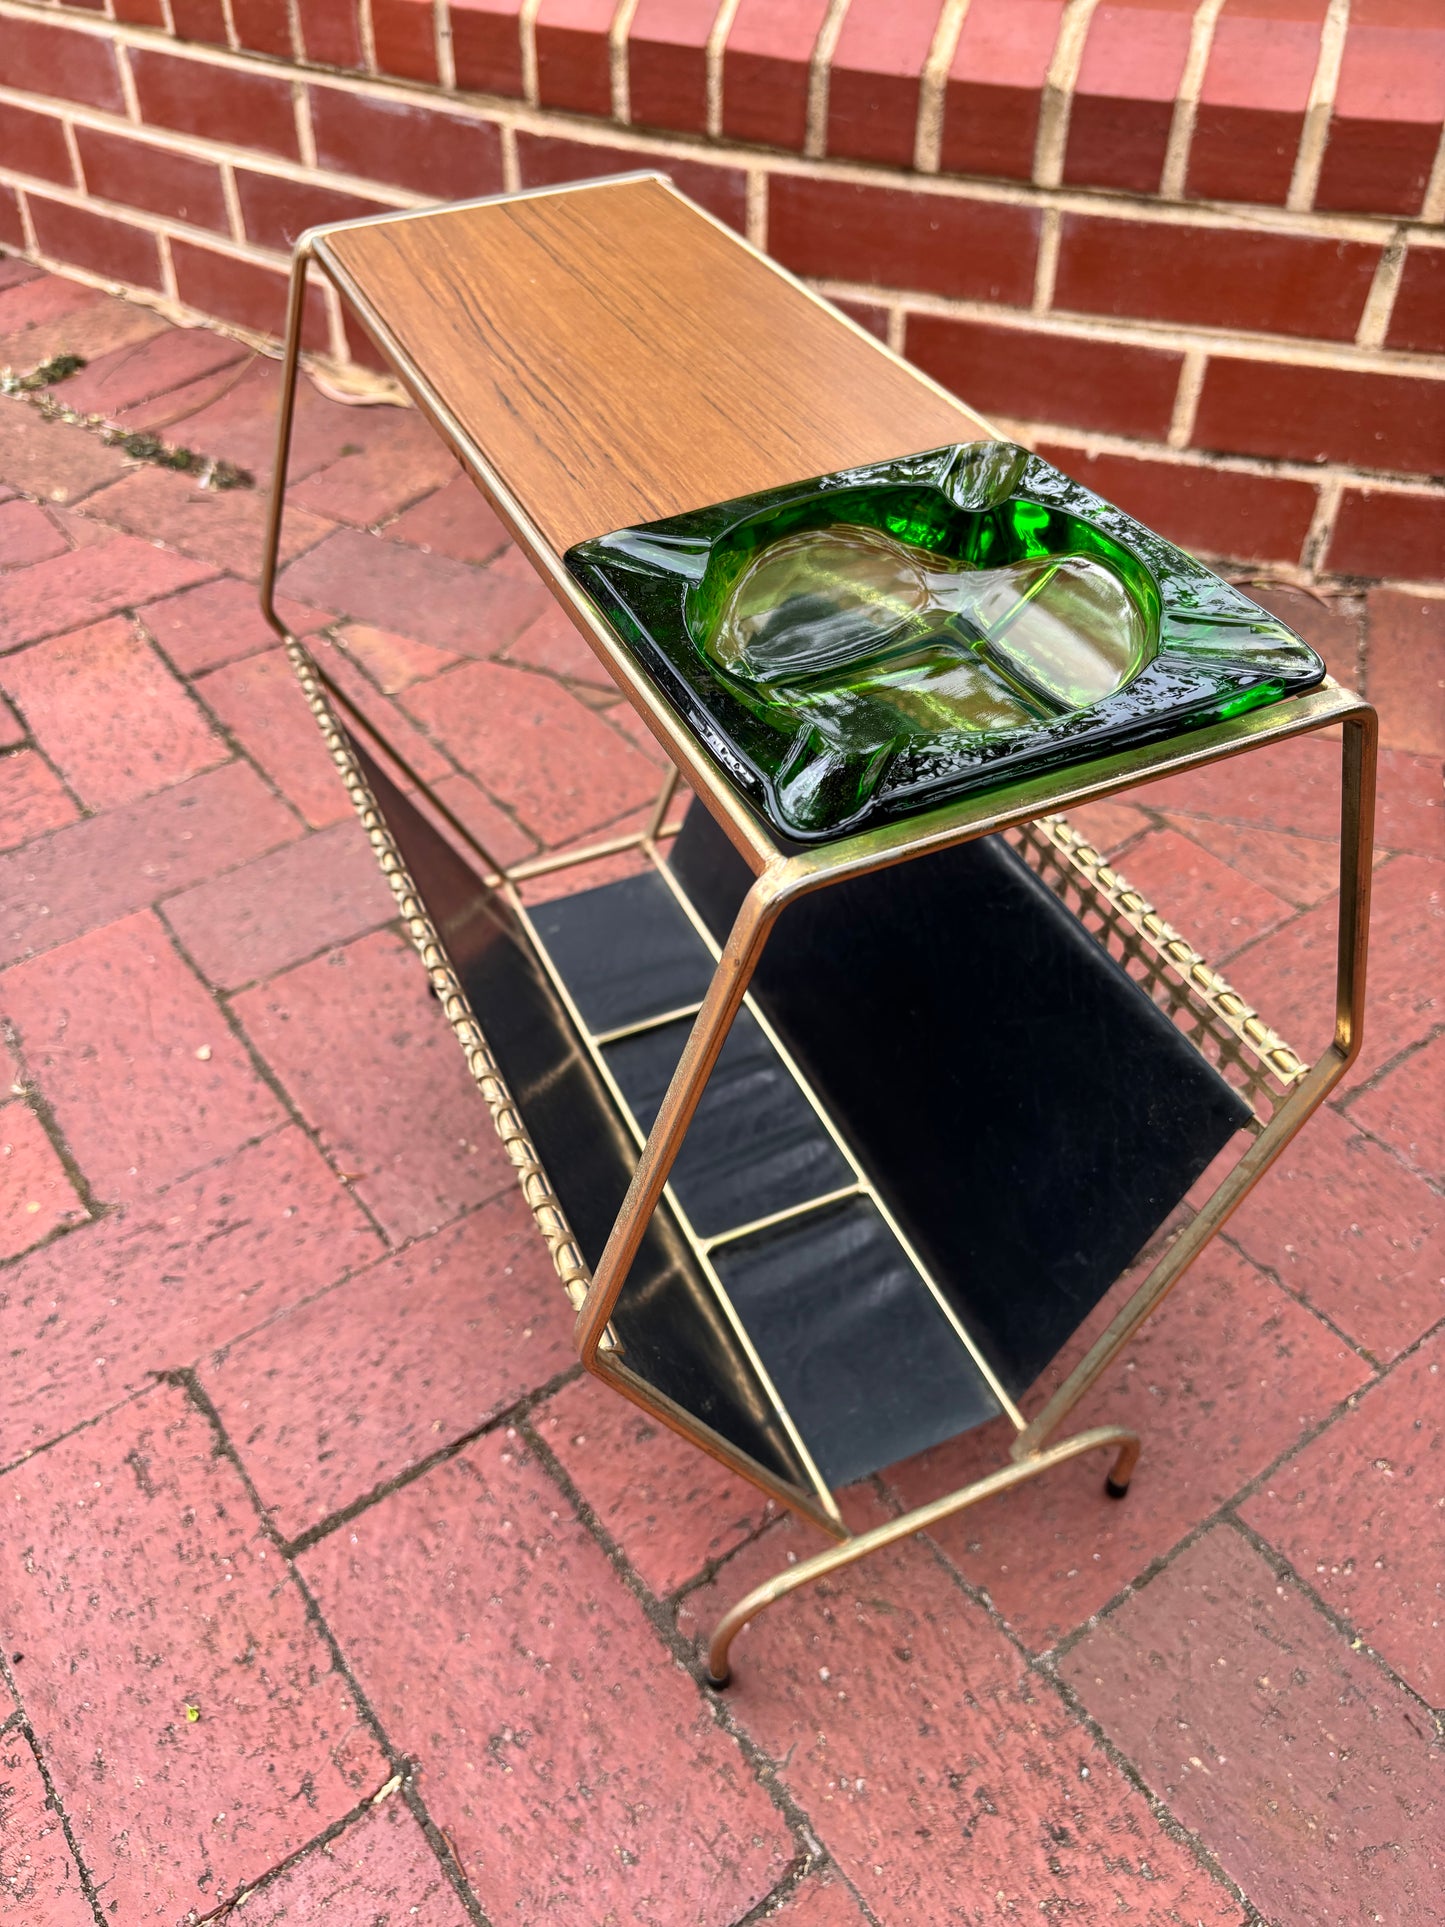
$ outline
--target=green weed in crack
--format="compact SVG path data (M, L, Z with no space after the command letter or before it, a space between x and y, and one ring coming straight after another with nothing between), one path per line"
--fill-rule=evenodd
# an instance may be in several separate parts
M8 368L0 373L0 392L7 394L27 394L53 386L81 371L88 365L84 357L72 354L60 354L24 375L16 375Z
M100 429L100 438L106 445L117 446L134 460L197 476L200 485L218 491L255 487L254 477L250 472L222 459L206 456L183 446L169 444L149 431L124 431L111 425Z
M151 431L128 431L97 413L83 413L58 399L49 391L88 366L84 357L62 353L29 372L19 373L8 367L0 371L0 395L21 399L36 407L43 418L95 433L103 444L120 448L131 460L195 476L199 486L219 492L256 486L253 473L233 463L167 441Z

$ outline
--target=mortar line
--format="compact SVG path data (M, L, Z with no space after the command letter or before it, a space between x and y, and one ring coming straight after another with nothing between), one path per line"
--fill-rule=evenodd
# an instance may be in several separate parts
M1392 591L1423 599L1437 599L1445 598L1445 581L1415 580L1404 577L1391 577L1379 579L1382 584L1386 582Z
M1171 1546L1155 1556L1100 1607L1050 1645L1036 1650L1027 1646L986 1592L957 1568L962 1587L987 1605L1011 1640L1033 1662L1052 1664L1075 1648L1100 1622L1117 1611L1124 1602L1156 1579L1180 1555L1216 1526L1232 1521L1238 1508L1257 1495L1290 1461L1310 1448L1323 1434L1358 1408L1359 1404L1445 1328L1445 1317L1415 1338L1385 1365L1372 1364L1370 1376L1288 1445L1260 1471L1249 1478L1202 1520L1196 1522ZM1428 1710L1428 1702L1382 1661L1391 1678ZM1323 1609L1352 1638L1358 1636L1358 1630L1322 1604ZM1268 1278L1267 1270L1246 1259L1253 1268ZM952 1568L952 1556L939 1549Z
M29 206L28 196L23 187L17 187L17 202L20 214L22 231L25 240L27 256L33 260L39 258L38 240L32 211Z
M1045 316L1053 307L1061 239L1062 215L1057 208L1046 208L1041 215L1033 290L1029 312L1035 316ZM997 314L1001 311L995 308L991 311Z
M1324 157L1337 88L1349 18L1350 0L1329 0L1321 30L1319 54L1311 84L1301 137L1285 206L1300 212L1313 206Z
M1206 1877L1225 1889L1245 1911L1248 1927L1266 1927L1201 1835L1186 1826L1164 1799L1151 1788L1141 1771L1084 1705L1072 1688L1047 1666L1047 1655L1036 1653L1026 1645L986 1591L970 1581L932 1534L919 1534L932 1557L964 1596L978 1607L1000 1638L1013 1650L1025 1673L1054 1692L1067 1719L1089 1736L1100 1753L1142 1797L1149 1812L1161 1831L1188 1854ZM885 1487L890 1502L897 1508L897 1495Z
M631 122L629 40L638 0L617 0L616 9L609 28L608 39L609 70L611 86L613 119L620 125L629 126Z
M1207 357L1202 350L1191 348L1185 352L1181 365L1177 391L1166 442L1169 448L1181 451L1188 448L1193 434L1207 366Z
M185 1364L141 1370L139 1381L97 1412L62 1428L9 1462L0 1463L0 1477L100 1423L150 1392L172 1372L201 1370L200 1357L224 1361L234 1347L240 1346L388 1263L405 1256L434 1237L454 1231L498 1201L511 1195L512 1180L504 1175L498 1190L471 1204L443 1224L414 1235L392 1248L380 1242L364 1261L347 1267L324 1284L287 1303L273 1308L254 1323L234 1333ZM171 1192L221 1168L237 1156L292 1129L290 1119L284 1119L267 1132L189 1172L152 1197L159 1202ZM6 1261L0 1276L21 1263L18 1258ZM566 1371L557 1375L556 1387L570 1381Z
M328 279L322 278L321 291L327 317L328 339L333 360L339 365L346 364L350 359L345 327L345 314L338 290Z
M1376 1366L1370 1376L1275 1456L1266 1466L1246 1480L1203 1519L1195 1522L1176 1542L1149 1561L1144 1568L1084 1620L1037 1653L1038 1660L1055 1669L1059 1659L1068 1655L1101 1623L1114 1615L1128 1600L1155 1582L1181 1556L1219 1525L1243 1526L1237 1510L1258 1495L1289 1463L1309 1449L1334 1425L1343 1421L1445 1327L1444 1318L1416 1338L1385 1366ZM1379 1666L1393 1682L1434 1718L1436 1712L1422 1696L1371 1649ZM1362 1638L1360 1631L1322 1600L1316 1601L1319 1610L1348 1639ZM1309 1596L1314 1591L1291 1566L1294 1582ZM1290 1562L1275 1548L1271 1547L1271 1557L1287 1567Z
M1333 534L1343 493L1344 484L1338 475L1325 475L1321 481L1314 511L1301 550L1301 564L1308 572L1317 573L1327 553Z
M229 998L210 984L169 921L149 906L169 945L185 969L191 973L218 1011L225 1029L238 1044L256 1076L278 1101L286 1117L300 1129L328 1168L343 1182L337 1162L322 1140L320 1131L309 1124L278 1075L263 1056L231 1007ZM390 1247L392 1242L385 1228L368 1201L352 1182L345 1182L345 1188L362 1215L381 1239L384 1247Z
M972 0L944 0L921 75L913 166L917 173L936 174L940 171L942 139L948 77Z
M129 58L131 45L137 44L118 37L113 43L115 61L124 108L123 121L132 128L144 127L144 122L140 107L137 89Z
M1419 1179L1426 1189L1438 1196L1445 1196L1445 1179L1410 1165L1398 1149L1365 1122L1356 1118L1351 1107L1355 1099L1367 1092L1375 1090L1394 1072L1436 1043L1445 1031L1445 1025L1436 1025L1422 1036L1410 1042L1381 1062L1368 1078L1361 1079L1341 1098L1330 1100L1330 1107L1357 1134L1367 1139L1388 1155L1401 1171Z
M220 716L209 701L204 688L204 676L197 676L197 678L185 678L193 700L197 701L214 731L229 748L237 761L242 761L250 767L277 800L302 827L302 834L314 834L312 827L304 818L301 811L281 789L274 778L252 754L243 741L227 723ZM460 770L460 766L448 750L436 742L432 742L432 748L446 765L445 775L457 775ZM309 541L307 549L302 549L292 556L290 561L299 561L302 555L306 555L326 540L326 532L322 532L314 541ZM293 473L288 482L292 485L305 479L303 474L297 474ZM234 993L226 990L217 990L213 993L222 999ZM198 970L198 965L187 955L187 963L191 969L197 969L198 975L205 975ZM486 793L488 802L493 802L491 794L484 784L475 784ZM323 624L321 629L307 634L326 634L327 624ZM337 618L328 626L332 630L338 626L342 619ZM218 570L218 574L227 574L228 580L236 580L224 570ZM197 409L203 409L209 405L203 401L197 405ZM285 595L285 584L281 583L281 595ZM181 422L185 422L189 416L181 416ZM401 715L409 721L405 715L405 711L401 711ZM319 466L324 466L324 462L320 462ZM314 472L314 470L306 470L306 472ZM317 611L319 615L325 611ZM341 819L341 821L349 821L349 819ZM216 667L223 667L223 665L216 665ZM131 613L135 618L135 613ZM406 947L410 949L410 944Z
M409 1236L395 1245L377 1244L362 1260L345 1268L320 1285L283 1304L274 1307L250 1325L219 1342L204 1347L204 1356L214 1361L226 1362L232 1349L247 1342L347 1286L366 1278L383 1266L408 1257L438 1237L457 1232L500 1200L511 1198L514 1182L510 1172L499 1175L499 1188L465 1206L452 1217ZM290 1128L288 1120L254 1143L264 1142ZM235 1154L225 1154L204 1169L215 1170ZM202 1369L195 1359L186 1362L184 1369ZM191 1177L177 1182L191 1182Z
M0 1277L36 1249L47 1247L70 1233L114 1215L117 1208L114 1202L98 1197L68 1141L52 1105L29 1066L29 1054L23 1033L13 1019L7 1016L0 1020L0 1033L16 1065L15 1083L23 1086L22 1097L54 1151L67 1180L77 1196L83 1215L82 1224L55 1227L44 1239L6 1261L0 1269Z
M517 1429L535 1408L545 1403L585 1375L581 1364L576 1360L464 1433L384 1479L290 1538L280 1541L287 1558L298 1558L374 1507L498 1432Z
M1161 1795L1154 1790L1142 1770L1088 1708L1073 1685L1038 1663L1028 1669L1036 1678L1050 1681L1064 1708L1124 1780L1139 1793L1160 1829L1192 1858L1201 1873L1224 1891L1243 1914L1242 1927L1282 1927L1280 1922L1267 1922L1206 1840L1183 1821Z
M437 62L438 84L446 93L456 93L456 75L454 49L450 18L450 10L446 0L433 0L435 58Z
M377 69L374 22L372 12L372 0L357 0L358 31L362 59L366 73L377 76Z
M826 153L830 95L831 65L851 0L829 0L810 58L806 100L803 157L819 159Z
M1445 126L1442 126L1441 136L1427 182L1419 219L1437 228L1445 223Z
M164 1374L165 1381L179 1389L210 1430L216 1454L232 1466L255 1511L257 1525L278 1552L300 1599L306 1621L329 1653L333 1671L351 1693L362 1726L369 1730L393 1777L403 1777L400 1790L475 1927L492 1926L440 1827L434 1822L414 1781L416 1761L393 1744L369 1697L362 1688L303 1573L288 1556L269 1513L216 1408L193 1369Z
M1267 1564L1277 1580L1291 1587L1348 1643L1351 1652L1363 1655L1386 1680L1425 1715L1433 1731L1429 1738L1438 1743L1445 1739L1445 1712L1435 1707L1395 1669L1379 1650L1316 1589L1283 1552L1231 1509L1226 1508L1219 1523L1234 1530Z
M315 171L318 165L317 150L310 105L310 90L303 82L293 83L293 108L299 149L302 163L307 169Z
M1207 829L1219 820L1206 812L1185 810L1173 805L1149 806L1131 800L1129 807L1148 811L1156 820L1156 827L1169 827L1190 838L1202 848L1208 849ZM1271 833L1319 846L1326 850L1337 850L1338 836L1295 831L1280 831ZM1290 906L1292 917L1305 915L1329 898L1330 892L1312 904L1281 897ZM1231 586L1246 588L1259 584L1259 576L1231 576ZM1141 796L1148 791L1128 793Z
M766 251L769 207L767 174L751 168L746 175L746 237L750 244L761 251Z
M518 17L518 26L523 93L528 106L537 107L540 101L538 55L536 41L536 24L541 0L521 0Z
M809 284L830 296L871 303L900 301L916 314L971 321L986 321L1022 332L1125 343L1157 350L1197 350L1227 358L1267 362L1273 365L1312 366L1426 380L1445 379L1445 353L1421 354L1296 335L1273 335L1242 330L1054 308L1047 312L913 289L884 289L875 284L828 276L813 279Z
M73 1422L35 1446L27 1448L16 1457L0 1464L0 1477L15 1473L41 1455L52 1451L81 1434L93 1429L127 1406L154 1390L159 1375L148 1370L144 1375L147 1382L134 1386L94 1413Z
M61 127L69 161L73 171L73 178L83 192L89 193L86 175L73 120L67 115L61 117Z
M222 161L218 167L221 182L223 202L230 227L231 239L244 244L248 241L239 196L234 164L229 161Z
M1261 231L1384 244L1401 222L1401 216L1306 210L1238 202L1129 200L1102 190L939 174L926 180L928 194L979 202L1092 213L1100 217L1204 229L1223 226L1231 231ZM618 144L614 125L534 107L516 99L478 94L445 94L436 85L338 73L321 67L306 70L304 85L341 91L352 98L452 113L479 108L488 121L605 148ZM768 171L849 184L897 188L910 174L875 163L816 156L818 164L804 169L799 155L742 142L729 143L729 160ZM259 169L294 179L295 161L145 123L139 137L188 153L222 151ZM187 42L177 59L244 72L264 72L298 85L294 66L262 56ZM721 165L717 146L701 138L631 127L628 136L651 155ZM66 31L104 35L114 46L154 46L154 32L101 21L91 12L65 15ZM67 101L63 110L81 122L116 127L135 137L138 129L122 117ZM55 98L4 86L0 97L55 118L61 109ZM1419 215L1405 220L1415 246L1445 247L1445 232ZM393 183L363 180L362 190L424 205L429 200ZM37 8L28 0L0 0L0 18L36 18Z
M749 1734L726 1703L726 1695L708 1691L703 1682L703 1662L695 1645L684 1638L669 1615L666 1603L651 1592L547 1442L524 1420L517 1432L572 1509L583 1530L594 1540L611 1568L642 1611L664 1650L690 1675L699 1689L699 1699L718 1726L732 1737L757 1782L768 1795L789 1828L800 1855L810 1867L825 1856L810 1816L783 1782L776 1763Z
M24 698L6 694L5 700L21 724L24 740L3 753L7 760L22 749L31 751L49 772L77 813L74 821L87 820L102 813L87 805L38 737L28 720ZM62 630L26 640L22 643L0 649L0 658L7 662L24 655L69 632ZM71 825L61 824L40 830L11 847L16 850L23 850ZM8 968L27 959L16 956L0 967ZM8 1018L0 1017L0 1032L11 1026Z
M369 1814L394 1792L401 1792L407 1782L404 1776L400 1785L392 1787L397 1775L393 1773L376 1793L366 1795L346 1813L330 1823L303 1845L280 1858L257 1876L244 1882L229 1899L222 1899L207 1913L192 1917L192 1927L208 1927L208 1923L231 1921L233 1912L274 1885L311 1854L325 1848L352 1828L363 1824Z
M657 1595L660 1604L666 1608L674 1621L692 1598L712 1584L733 1560L749 1548L756 1545L775 1528L792 1516L779 1500L762 1492L763 1510L757 1522L724 1551L706 1558L699 1569L675 1586L666 1595Z
M1305 1288L1293 1288L1271 1263L1254 1258L1228 1224L1217 1235L1221 1244L1234 1252L1239 1259L1261 1273L1326 1329L1347 1350L1351 1352L1375 1374L1385 1368L1379 1356L1339 1325L1329 1313L1310 1299Z
M1062 181L1073 98L1082 62L1087 33L1099 0L1067 0L1041 95L1033 168L1033 182L1039 187L1057 187Z
M1290 459L1223 455L1202 447L1184 451L1171 449L1166 442L1153 443L1087 430L1068 424L1020 421L1006 416L993 417L999 432L1019 441L1046 440L1085 455L1113 454L1137 461L1224 473L1306 481L1317 487L1335 479L1343 486L1358 486L1382 493L1416 494L1431 489L1429 478L1422 475L1395 474L1323 464L1314 467ZM1432 593L1441 593L1438 583Z
M512 125L498 127L498 135L503 191L509 193L517 192L521 186L517 131ZM328 282L330 277L321 277Z
M89 1907L97 1927L115 1927L104 1912L93 1874L80 1852L77 1837L65 1804L62 1800L47 1758L42 1750L13 1678L7 1656L0 1652L0 1675L10 1686L19 1704L16 1718L6 1723L6 1731L19 1730L28 1746L46 1795L45 1804L58 1818L75 1871L82 1897Z
M830 1871L853 1900L866 1927L880 1927L877 1917L867 1905L856 1887L827 1849L818 1841L810 1828L809 1835L812 1844L818 1847L819 1857L809 1860L797 1859L768 1894L731 1923L728 1927L762 1927L779 1916L790 1899L802 1889L805 1883L824 1871Z
M1185 63L1178 86L1158 192L1162 198L1176 200L1183 197L1201 93L1212 49L1217 21L1225 0L1199 0L1191 24L1190 41Z
M1360 347L1379 348L1384 346L1403 273L1408 243L1407 231L1402 225L1381 252L1356 332L1355 341Z
M1152 1582L1211 1528L1226 1525L1249 1534L1233 1510L1296 1452L1303 1450L1343 1415L1385 1375L1381 1373L1335 1408L1306 1438L1301 1438L1266 1470L1150 1564L1102 1607L1051 1648L1034 1653L1020 1638L986 1592L969 1581L938 1544L930 1538L935 1555L954 1576L961 1589L984 1609L1003 1636L1019 1651L1031 1671L1050 1681L1112 1759L1144 1793L1157 1817L1166 1815L1187 1842L1196 1843L1201 1863L1214 1870L1213 1854L1200 1837L1193 1835L1152 1792L1139 1771L1084 1706L1075 1689L1059 1675L1056 1663L1135 1593ZM1361 1635L1319 1600L1276 1550L1269 1548L1269 1563L1287 1568L1290 1580L1352 1644L1352 1650L1366 1650L1396 1686L1420 1704L1432 1724L1439 1725L1435 1711L1362 1640L1357 1647L1352 1642ZM1444 1320L1400 1355L1401 1359L1414 1353L1436 1331L1445 1329ZM1242 1892L1220 1867L1218 1876L1231 1892Z
M1259 824L1220 813L1214 820L1239 827L1258 828ZM1246 956L1254 947L1257 940L1252 937L1239 946L1234 954L1236 962ZM1374 864L1373 876L1377 879L1389 863L1396 860L1396 853L1392 852L1381 862ZM1307 916L1317 905L1299 913L1300 918ZM1333 838L1319 840L1333 842ZM1327 897L1320 902L1326 902L1331 899ZM1331 896L1338 894L1331 891Z
M148 210L133 209L104 197L24 175L12 167L0 163L0 178L20 188L40 193L67 206L102 211L143 232L180 239L228 259L245 261L278 272L288 268L287 260L253 242L169 216L159 216ZM97 284L110 288L127 285L110 277L96 276ZM67 265L59 271L74 278L85 272Z
M741 0L718 0L717 10L704 48L706 103L705 125L708 135L715 140L721 138L723 131L724 93L724 62L726 42Z

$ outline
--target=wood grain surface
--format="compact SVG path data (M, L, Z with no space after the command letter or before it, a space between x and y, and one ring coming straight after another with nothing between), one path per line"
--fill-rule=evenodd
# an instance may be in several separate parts
M334 232L318 246L353 295L382 319L412 365L415 391L449 409L558 553L584 538L828 471L988 434L973 416L863 336L661 182L644 179L404 218Z

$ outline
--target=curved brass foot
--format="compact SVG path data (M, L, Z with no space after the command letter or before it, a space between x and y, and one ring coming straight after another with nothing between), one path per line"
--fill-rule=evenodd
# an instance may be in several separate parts
M707 1684L719 1691L731 1681L729 1653L734 1638L744 1625L773 1603L801 1587L1028 1480L1050 1468L1093 1450L1119 1447L1109 1483L1126 1490L1142 1448L1138 1436L1120 1427L1097 1427L1070 1438L928 1504L830 1548L758 1585L725 1613L716 1627L709 1647Z

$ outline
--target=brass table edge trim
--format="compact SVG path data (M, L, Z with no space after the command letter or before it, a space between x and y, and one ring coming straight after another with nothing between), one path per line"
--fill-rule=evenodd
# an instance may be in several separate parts
M1316 689L1158 743L1123 749L1091 761L1042 773L974 795L940 803L913 816L873 826L832 843L794 852L783 859L782 889L790 897L1017 826L1070 807L1103 800L1119 791L1212 765L1271 743L1313 732L1372 712L1368 703L1327 676Z

